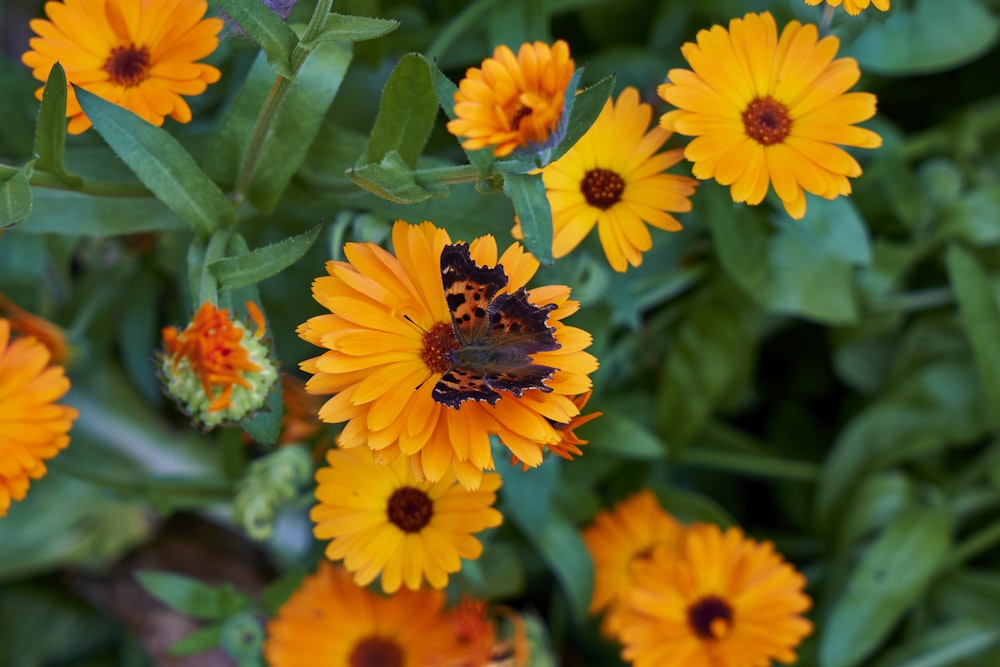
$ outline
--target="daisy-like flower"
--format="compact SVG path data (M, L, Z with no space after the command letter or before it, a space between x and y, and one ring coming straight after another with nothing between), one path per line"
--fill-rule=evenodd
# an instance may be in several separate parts
M50 365L50 353L47 347L30 335L11 339L11 321L0 317L0 517L6 516L12 500L20 501L25 497L32 479L40 479L47 473L45 461L52 458L69 444L69 431L78 414L77 409L55 403L71 388L62 366Z
M544 448L564 442L555 424L569 424L580 412L573 398L591 388L589 374L597 368L597 360L584 350L592 343L589 333L563 324L563 319L577 311L578 303L570 300L568 286L544 286L527 291L527 300L536 306L555 307L547 313L547 322L558 348L530 355L533 363L555 370L540 389L528 389L517 395L503 390L494 404L484 400L466 400L456 407L435 400L434 388L453 365L450 356L459 346L443 285L441 255L450 240L446 232L427 222L416 226L397 221L392 233L395 256L372 243L345 245L346 262L328 262L328 274L313 283L314 298L332 312L312 318L298 328L300 337L328 351L301 364L302 369L313 375L306 387L313 394L334 394L318 413L321 420L332 423L347 422L337 441L344 448L368 446L382 463L406 454L417 475L438 482L452 469L464 487L477 489L484 470L494 469L489 435L496 435L520 461L534 468L542 462ZM499 294L516 292L533 276L540 263L515 243L499 257L494 237L485 235L469 245L472 260L480 266L501 266L509 281Z
M67 103L68 131L77 135L92 126L78 103L73 86L79 86L113 103L128 109L154 125L161 126L167 115L184 124L192 119L191 110L182 96L198 95L220 78L220 71L212 66L196 62L215 51L224 22L217 18L203 18L209 5L203 0L157 0L142 2L131 0L66 0L47 2L44 7L49 20L33 19L29 25L37 36L30 39L31 50L22 55L22 61L39 81L46 82L53 64L60 62L65 69L69 86ZM40 100L43 87L35 93Z
M835 58L840 41L832 35L819 40L816 25L789 22L779 37L773 16L766 12L731 20L728 31L721 26L699 31L696 43L685 43L681 50L693 70L673 69L668 74L669 82L658 87L659 96L678 109L665 113L659 122L665 129L696 137L685 148L685 157L693 162L693 174L700 179L715 178L720 184L729 186L733 201L760 204L771 185L792 218L803 218L807 206L804 191L829 199L852 192L848 178L861 175L861 166L840 145L875 149L882 141L876 133L853 125L873 117L877 103L873 93L845 92L859 80L860 71L854 58Z
M812 624L801 615L812 606L809 597L803 592L806 579L778 555L770 542L759 543L744 537L738 527L724 531L711 524L695 524L689 527L677 553L657 552L649 562L637 564L633 588L627 602L626 618L619 635L624 647L622 655L636 667L759 667L773 662L792 663L796 660L795 647L812 631Z
M602 630L609 639L617 637L624 624L623 611L625 602L633 588L636 565L651 558L655 551L662 550L675 553L685 528L663 509L652 491L644 490L618 503L612 510L599 513L591 525L583 530L582 537L594 564L595 581L590 607L591 614L606 610L602 622Z
M566 41L558 40L552 46L540 41L522 44L516 56L507 45L497 46L492 57L485 59L480 68L469 68L454 97L455 118L446 125L452 134L465 139L462 144L467 151L492 146L495 157L504 157L517 149L529 156L554 148L563 135L562 118L567 88L575 70Z
M485 474L478 491L467 491L457 484L452 473L437 481L416 481L407 458L401 457L387 466L378 466L367 448L331 449L327 454L328 466L317 470L316 504L309 514L315 523L314 534L317 539L330 541L324 553L332 560L343 560L346 569L353 572L357 585L366 586L381 574L381 586L385 592L392 593L403 587L416 590L425 579L433 588L443 588L447 583L449 574L460 571L461 559L476 559L482 554L482 545L472 534L501 524L503 516L492 507L501 482L500 475Z
M358 586L347 572L328 563L321 563L317 572L304 580L301 586L278 611L267 626L264 653L269 667L427 667L437 664L434 657L448 654L454 642L453 627L444 610L444 593L436 590L402 591L391 597L384 597Z
M841 6L842 5L849 15L858 15L865 9L872 5L882 11L888 11L890 7L890 0L805 0L806 4L814 6L824 2L833 7Z
M254 334L239 321L231 320L228 309L219 309L214 303L204 302L189 325L183 332L174 327L165 327L162 332L165 350L162 360L161 369L167 392L175 398L186 412L209 428L224 422L238 420L262 408L270 388L277 379L277 370L269 355L269 350L260 340L265 332L264 317L255 303L247 302L247 310L257 326Z
M559 259L573 250L596 225L601 243L610 264L616 271L625 272L629 265L640 266L643 253L651 248L652 240L646 224L668 231L679 231L682 225L669 213L691 211L690 198L698 182L690 177L662 173L683 159L683 149L658 152L671 134L659 127L649 129L653 107L639 101L638 91L628 86L620 95L616 103L608 100L599 117L583 137L563 157L543 168L542 175L552 212L553 226L553 256ZM515 238L521 238L519 224L514 231Z

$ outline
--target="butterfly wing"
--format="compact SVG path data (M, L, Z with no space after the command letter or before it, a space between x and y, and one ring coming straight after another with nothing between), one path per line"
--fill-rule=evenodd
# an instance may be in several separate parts
M442 284L454 329L460 345L485 339L489 330L488 309L493 298L499 290L506 286L508 279L502 265L491 267L480 266L472 260L468 245L463 242L445 246L441 255Z

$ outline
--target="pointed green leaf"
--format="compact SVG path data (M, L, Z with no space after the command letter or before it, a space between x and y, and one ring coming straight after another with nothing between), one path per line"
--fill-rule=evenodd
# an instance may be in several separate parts
M989 276L972 254L957 246L950 246L946 255L948 271L958 300L961 318L965 332L970 341L977 370L987 400L988 410L994 430L1000 430L1000 348L996 345L1000 337L1000 312Z
M365 154L358 165L380 163L389 152L396 152L408 166L414 167L430 135L437 114L438 104L432 83L429 65L422 55L412 53L404 56L392 71L382 91L380 106Z
M254 250L247 255L236 257L228 257L211 261L208 265L212 273L218 279L221 290L232 289L254 284L275 275L295 262L306 253L318 237L322 225L318 225L306 232Z
M57 62L52 67L44 89L34 139L34 152L37 157L36 164L37 169L50 172L72 186L79 185L82 181L81 177L68 174L65 169L64 160L67 120L66 115L67 85L65 72L61 64Z
M164 571L145 570L136 572L136 577L141 585L153 596L168 606L196 618L213 620L230 616L242 609L250 608L252 604L249 598L237 592L230 583L215 587L186 576Z
M242 420L240 425L246 433L257 442L264 445L272 445L276 444L280 435L284 408L282 383L278 381L273 383L267 397L265 406L253 415Z
M201 170L187 151L166 131L150 124L128 110L111 103L81 88L77 88L76 92L81 105L96 129L115 152L153 193L200 234L207 235L214 229L232 225L236 220L236 209L223 193Z
M260 46L274 71L286 78L293 80L297 77L290 64L292 52L298 44L298 38L294 31L263 2L242 0L218 0L221 6L248 36Z
M568 118L566 132L553 154L551 161L557 160L569 150L589 129L597 119L614 90L615 76L610 75L576 94L577 83L584 69L580 68L576 72L567 89L564 113L568 113Z
M369 40L383 36L397 29L400 24L399 20L347 15L331 12L323 29L307 46L329 41L348 41L352 42Z
M33 162L29 162L19 169L0 167L0 229L12 227L22 222L30 215L32 207L32 194L29 180L33 170Z
M552 250L553 230L551 208L547 198L546 189L540 174L517 174L509 173L504 175L504 192L512 201L520 222L526 248L543 264L553 263Z
M455 119L454 106L454 98L459 88L446 76L441 72L435 63L431 63L431 69L434 91L440 105L449 119ZM495 161L492 148L489 147L475 150L464 150L471 164L477 168L481 179L485 178Z
M434 184L425 187L417 182L410 168L395 151L390 151L379 164L368 164L361 167L348 169L346 175L354 182L366 190L392 202L411 204L448 196L448 190L445 186Z

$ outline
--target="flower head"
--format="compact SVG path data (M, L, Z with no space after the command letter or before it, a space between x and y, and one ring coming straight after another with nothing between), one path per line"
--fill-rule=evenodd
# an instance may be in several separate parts
M426 667L435 663L433 657L446 654L453 645L453 626L444 611L444 593L436 590L402 591L391 597L384 597L358 586L347 572L328 563L321 563L317 572L304 580L301 586L278 611L276 617L267 624L264 654L269 667L318 667L339 666L362 667Z
M498 474L485 474L478 491L467 491L457 484L452 473L435 482L415 480L407 459L401 457L388 466L378 466L367 448L331 449L327 454L328 466L317 471L316 505L309 514L315 523L314 534L318 540L331 540L325 554L332 560L342 560L359 585L367 585L381 574L382 590L392 594L400 588L419 589L425 579L432 587L441 588L447 584L449 574L459 571L462 559L476 559L481 555L482 545L472 534L500 524L503 516L492 507L501 481Z
M840 40L831 35L819 40L816 26L793 21L785 27L779 38L774 18L766 12L731 20L728 31L720 26L698 32L697 43L686 43L681 51L694 70L674 69L667 74L670 81L657 89L662 99L678 108L661 116L663 128L696 137L685 148L685 157L694 162L693 174L700 179L712 178L729 187L733 201L760 204L771 184L791 217L800 219L806 211L805 191L829 199L852 192L848 178L861 175L861 167L840 145L869 148L881 146L881 138L872 131L852 125L873 117L877 100L871 93L846 92L861 76L854 58L835 58Z
M11 339L11 322L0 316L0 517L6 516L12 500L23 500L33 479L40 479L47 471L44 461L52 458L69 444L69 431L78 414L77 409L54 403L70 389L70 383L62 367L50 364L50 351L32 335Z
M561 321L579 308L564 286L542 286L518 295L540 265L516 243L499 256L493 236L479 237L467 249L479 272L507 280L494 297L512 302L525 298L534 311L544 310L546 335L553 337L557 347L528 355L530 366L514 353L499 369L538 372L538 388L465 392L479 400L463 400L453 392L449 398L436 391L447 373L453 389L462 386L452 372L460 345L444 288L441 257L450 240L446 232L427 222L416 226L397 221L392 234L395 256L372 243L349 243L344 249L348 262L328 262L328 274L313 281L314 298L332 312L312 318L298 328L299 336L327 351L300 364L312 377L307 383L308 392L333 395L318 413L323 422L348 422L337 440L341 447L368 446L382 463L406 454L417 475L437 482L451 469L465 488L477 489L484 470L494 469L489 435L496 435L517 458L533 468L541 463L544 447L562 443L562 436L554 424L569 424L580 410L572 398L590 389L589 373L597 368L597 360L585 351L591 341L590 335ZM473 357L490 350L489 339L461 353Z
M191 111L182 96L198 95L220 78L219 69L196 61L215 52L223 22L217 18L203 18L209 5L203 0L158 0L154 2L137 2L126 0L51 0L44 5L49 20L35 19L29 23L36 36L30 40L31 50L22 55L22 61L39 81L47 81L52 66L59 61L65 69L69 86L67 103L68 131L77 135L92 126L76 99L73 86L79 86L113 103L126 108L158 127L167 115L184 124L191 120ZM43 87L35 94L40 100Z
M694 524L687 529L677 552L657 551L651 559L636 566L633 587L627 601L626 616L619 635L624 647L622 655L636 667L757 667L771 664L772 660L790 664L796 660L794 649L812 629L812 624L801 615L812 605L803 590L806 579L776 553L770 542L759 543L744 537L738 527L722 531L713 524Z
M833 7L842 5L849 15L858 15L872 4L881 11L888 11L890 7L890 0L805 0L806 4L814 6L824 2Z
M617 637L623 626L622 610L634 584L634 571L637 564L650 559L655 551L665 549L674 552L682 537L684 527L663 510L652 491L644 490L618 503L612 510L599 513L591 525L583 531L582 537L594 563L595 579L590 609L593 614L606 609L601 630L609 637Z
M658 152L671 134L659 127L649 128L653 107L640 101L636 89L629 87L622 91L616 103L609 99L598 118L584 136L560 159L547 165L542 172L553 220L553 256L559 259L573 250L596 225L608 261L616 271L623 272L630 266L640 266L643 253L652 247L652 239L645 225L669 231L681 230L681 224L669 213L689 211L697 180L663 172L682 159L683 149ZM521 238L519 224L514 231L515 238Z
M495 157L503 157L518 149L527 156L554 148L563 135L562 119L565 97L575 66L566 41L558 40L552 46L540 41L522 44L516 56L506 44L496 47L493 56L484 60L480 68L469 68L455 95L454 113L456 117L446 125L452 134L465 139L462 144L467 151L492 146Z
M204 302L189 325L183 332L174 327L165 327L162 332L165 350L161 367L167 391L180 403L189 414L209 428L224 422L240 419L264 407L269 390L277 379L277 371L269 356L268 348L259 340L265 332L263 315L254 303L248 301L247 308L257 327L254 334L239 321L231 320L228 309L218 309L215 304Z

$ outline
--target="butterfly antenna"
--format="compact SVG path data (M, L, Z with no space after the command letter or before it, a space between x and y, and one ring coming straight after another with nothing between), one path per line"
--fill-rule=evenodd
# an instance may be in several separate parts
M408 315L404 313L403 318L419 330L425 334L429 333L427 330L417 323Z

